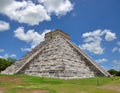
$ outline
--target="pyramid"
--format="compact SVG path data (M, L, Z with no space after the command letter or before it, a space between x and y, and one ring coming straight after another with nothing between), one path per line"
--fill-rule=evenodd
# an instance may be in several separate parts
M110 74L101 67L91 58L77 46L73 43L70 40L70 36L62 31L60 30L56 30L45 34L45 40L25 55L20 59L3 71L0 73L5 74L24 74L37 76L46 77L58 78L65 79L83 78L98 77L109 76Z

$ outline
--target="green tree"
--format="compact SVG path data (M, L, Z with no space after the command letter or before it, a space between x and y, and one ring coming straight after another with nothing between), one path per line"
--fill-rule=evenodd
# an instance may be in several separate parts
M17 60L10 58L6 59L2 58L0 58L0 72L4 70L9 66L15 62Z
M118 71L117 76L120 76L120 71Z
M111 69L107 71L112 75L117 75L118 71L113 69Z
M118 71L114 69L111 69L107 71L112 75L119 76L120 76L120 71Z
M8 57L7 60L10 62L15 63L17 60L13 58Z

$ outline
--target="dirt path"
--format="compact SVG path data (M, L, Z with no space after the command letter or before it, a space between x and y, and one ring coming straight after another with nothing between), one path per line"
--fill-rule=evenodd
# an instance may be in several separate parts
M4 88L0 88L0 93L5 93L5 89Z
M16 84L22 84L23 82L22 83L22 78L19 76L13 76L15 77L11 76L0 76L0 83L7 83L8 82Z
M117 85L107 85L105 86L101 87L103 88L111 90L114 90L120 92L120 85L116 86Z

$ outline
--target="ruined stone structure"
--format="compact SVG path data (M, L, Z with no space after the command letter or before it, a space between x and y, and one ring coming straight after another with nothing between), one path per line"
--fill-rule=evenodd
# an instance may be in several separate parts
M50 32L45 35L45 41L42 42L32 50L29 52L19 60L2 72L2 74L24 74L37 76L48 77L60 78L64 79L83 78L96 77L109 76L109 73L102 68L95 62L86 54L78 47L75 44L70 41L70 36L67 34L59 30L55 30L55 31Z

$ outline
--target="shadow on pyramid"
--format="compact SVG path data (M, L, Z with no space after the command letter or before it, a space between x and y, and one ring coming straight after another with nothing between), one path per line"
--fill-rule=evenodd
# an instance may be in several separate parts
M97 77L109 76L110 74L101 67L78 47L73 43L70 40L70 36L60 30L56 30L45 34L45 40L29 52L19 60L17 61L12 65L8 67L8 68L1 72L3 74L24 74L36 76L47 77L57 78L66 79L84 78Z

